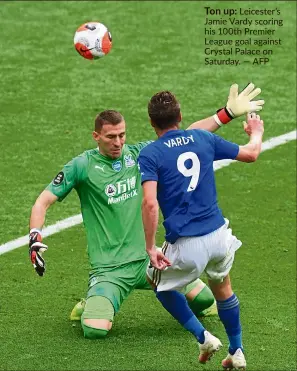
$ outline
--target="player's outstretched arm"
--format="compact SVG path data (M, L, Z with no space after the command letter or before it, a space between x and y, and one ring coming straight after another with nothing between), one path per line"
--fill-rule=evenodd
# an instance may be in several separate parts
M248 113L247 116L247 122L243 122L245 131L250 137L250 142L243 146L239 146L239 151L237 156L235 159L242 162L252 162L256 161L261 151L262 140L264 132L264 124L263 120L261 120L260 116L255 113Z
M242 92L238 94L238 84L233 84L230 88L228 100L226 106L223 108L218 110L216 114L212 116L202 120L195 122L186 129L203 129L211 132L215 132L218 129L224 124L228 123L233 119L242 115L246 114L250 112L256 112L262 109L264 104L264 100L253 101L253 99L258 96L261 92L261 88L255 88L254 83L249 83Z
M42 233L41 231L44 224L47 209L59 198L47 190L44 190L37 199L33 207L32 208L30 220L29 248L29 255L34 268L39 276L43 276L45 269L45 263L42 257L42 253L48 249L48 246L42 243Z

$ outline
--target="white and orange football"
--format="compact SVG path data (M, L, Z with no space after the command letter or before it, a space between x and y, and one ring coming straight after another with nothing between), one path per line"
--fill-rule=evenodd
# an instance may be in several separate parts
M79 27L76 31L74 37L74 45L78 53L83 57L90 60L102 58L104 56L109 53L112 47L112 39L111 35L106 26L101 23L97 22L87 22Z

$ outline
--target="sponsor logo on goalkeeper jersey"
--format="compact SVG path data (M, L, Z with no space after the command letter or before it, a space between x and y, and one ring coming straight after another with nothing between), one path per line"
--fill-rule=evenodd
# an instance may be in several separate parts
M105 172L104 169L105 165L99 166L100 165L95 165L95 168L99 169L104 172Z
M105 193L108 197L108 204L115 204L137 196L138 194L136 187L136 176L126 179L124 179L114 184L110 184L106 185L105 189Z
M126 155L124 156L125 166L128 168L135 166L135 160L133 159L131 154Z
M108 204L115 204L121 202L138 195L138 194L137 190L133 190L133 191L125 193L118 197L113 197L108 199Z

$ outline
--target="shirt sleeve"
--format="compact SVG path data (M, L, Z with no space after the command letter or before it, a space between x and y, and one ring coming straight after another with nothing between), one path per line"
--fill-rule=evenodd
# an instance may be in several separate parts
M214 160L230 159L234 159L237 157L239 150L239 145L228 141L214 134L212 134L214 139L215 149L215 156Z
M149 156L145 153L141 152L138 159L138 164L141 175L141 184L146 181L158 181L158 167L153 157Z
M48 190L52 193L58 197L58 201L62 201L71 191L78 183L78 176L77 172L76 159L73 159L64 166L63 168L46 188Z

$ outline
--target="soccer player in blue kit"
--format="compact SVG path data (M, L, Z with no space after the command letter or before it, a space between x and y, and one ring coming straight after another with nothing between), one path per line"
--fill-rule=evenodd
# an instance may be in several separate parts
M213 166L214 161L224 159L234 159L244 162L254 162L260 154L264 129L263 122L256 113L248 113L244 131L250 136L249 142L242 146L229 142L214 134L199 129L181 130L179 126L181 119L180 105L175 96L167 91L162 91L152 97L147 108L151 123L158 137L156 141L150 144L141 151L139 161L143 191L142 213L146 242L146 250L150 258L151 266L147 271L149 280L155 289L157 298L163 306L182 326L193 334L198 341L200 351L199 361L204 364L222 346L221 341L206 330L190 309L182 292L184 286L194 281L205 271L212 291L217 302L218 314L225 328L230 343L228 355L222 362L224 368L246 369L246 363L243 351L238 299L232 290L229 274L234 259L235 251L241 246L241 242L233 235L229 225L218 206ZM158 204L163 214L166 240L161 251L155 248L155 239L158 223Z

